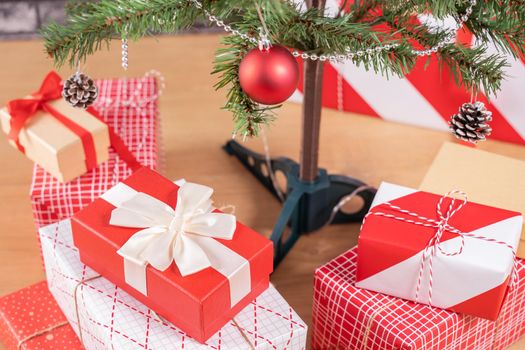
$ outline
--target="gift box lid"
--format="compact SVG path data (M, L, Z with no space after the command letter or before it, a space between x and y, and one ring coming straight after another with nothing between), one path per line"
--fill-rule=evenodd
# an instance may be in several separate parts
M0 337L8 347L14 349L82 349L81 344L48 289L46 281L42 281L0 298Z
M475 202L519 212L525 215L525 161L520 160L452 143L445 143L438 153L419 187L421 190L437 193L443 193L448 191L452 188L458 188L468 193L469 199ZM521 239L525 240L525 226L522 227Z
M160 271L148 265L146 270L147 282L147 297L126 283L123 274L124 269L122 257L116 253L139 229L122 227L110 225L111 212L115 207L104 199L116 187L73 216L72 221L75 245L79 250L82 261L124 289L199 340L205 340L205 335L211 335L228 319L221 319L250 302L249 297L253 298L253 291L235 304L232 300L231 287L229 280L215 269L211 267L190 275L182 276L176 264L172 263L170 267L164 271ZM238 222L232 240L216 239L220 243L246 260L249 264L251 287L259 293L268 286L269 275L273 269L273 245L271 241ZM149 168L142 168L123 181L126 186L151 196L175 208L179 186ZM196 333L192 328L197 324L202 334ZM167 295L168 291L175 294ZM177 305L183 308L177 310Z

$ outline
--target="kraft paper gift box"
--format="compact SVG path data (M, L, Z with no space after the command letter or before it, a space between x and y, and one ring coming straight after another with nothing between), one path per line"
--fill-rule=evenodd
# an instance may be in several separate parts
M35 284L0 298L0 339L8 349L17 350L79 350L83 349L76 335L48 289L46 280Z
M125 142L126 146L141 164L157 170L162 159L160 136L160 117L158 111L158 86L156 78L149 76L135 78L117 79L102 79L96 81L99 91L99 96L94 105L106 124L111 127ZM30 193L34 220L37 228L71 217L76 212L89 204L114 185L129 176L132 170L112 146L109 150L109 160L85 174L67 183L61 183L36 163L34 168Z
M437 307L492 320L497 318L512 275L516 250L520 237L523 219L520 213L479 204L466 200L465 196L454 193L439 195L382 182L369 211L364 220L358 240L359 251L357 268L356 287L362 288Z
M116 285L112 283L81 262L78 251L73 244L70 220L65 220L40 229L47 276L50 289L74 329L81 337L86 350L111 349L118 350L155 349L217 350L221 349L236 350L306 350L307 326L272 285L237 314L204 344L197 342L180 329L158 316L151 310ZM175 300L175 295L170 300Z
M269 240L236 221L234 216L213 210L211 197L213 190L206 186L189 183L174 183L148 168L142 168L104 194L98 199L72 217L73 239L80 253L81 260L197 340L204 342L269 286L269 275L273 269L273 244Z
M30 159L42 167L61 182L68 182L81 175L107 160L109 155L108 150L110 139L107 125L96 117L90 110L75 108L62 99L61 94L62 85L60 76L54 72L50 72L46 77L39 91L23 99L9 101L6 108L0 109L0 120L3 132L8 134L10 143L21 150ZM14 132L20 127L19 133Z
M355 247L317 269L315 273L314 286L312 337L312 349L317 350L340 349L365 350L391 350L395 349L412 350L424 349L429 350L503 350L519 340L525 333L525 260L517 259L515 270L517 277L504 302L498 319L493 321L436 308L361 288L355 287L358 255L362 253Z
M447 188L460 188L468 193L470 200L477 202L519 212L525 215L525 161L520 160L452 143L445 143L440 150L431 165L419 188L423 190L438 193L443 192ZM522 227L521 240L517 252L518 257L525 258L525 226Z

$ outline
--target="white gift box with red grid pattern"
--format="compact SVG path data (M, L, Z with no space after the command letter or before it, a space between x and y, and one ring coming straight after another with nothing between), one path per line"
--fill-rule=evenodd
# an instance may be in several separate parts
M516 264L517 280L508 294L496 322L470 316L463 315L355 287L358 248L354 248L316 270L314 284L313 325L312 349L362 349L377 350L405 349L448 350L459 349L494 350L505 349L525 334L525 260L518 259Z
M115 131L123 140L126 145L142 165L155 169L158 165L158 129L159 125L157 103L158 93L156 79L150 75L142 78L96 80L99 90L99 96L94 105L101 116ZM39 166L35 164L30 194L35 224L39 228L70 216L90 203L114 185L130 175L131 171L125 163L118 156L111 147L109 160L82 176L66 184L61 183Z
M460 105L471 100L471 94L466 89L457 87L447 68L441 70L437 57L432 56L428 63L426 57L418 58L415 69L403 79L393 75L387 78L372 71L368 71L362 66L357 66L349 60L339 63L325 62L322 99L323 106L349 112L357 113L387 120L447 131L449 118L457 112ZM492 135L488 138L525 145L525 100L522 95L525 88L525 58L515 59L509 55L507 58L510 64L505 70L507 77L501 84L501 91L495 96L491 96L491 104L481 92L476 99L484 103L493 114ZM468 45L475 45L475 38L463 31L458 31L457 40ZM343 0L327 0L327 14L335 14ZM298 89L292 97L291 101L302 102L303 83L301 78ZM419 15L417 19L432 26L437 23L427 15ZM488 54L496 53L496 46L489 44ZM449 26L452 22L448 20L440 25ZM343 1L348 5L352 1Z
M78 251L73 245L70 221L64 220L40 229L40 234L48 283L52 293L77 334L80 326L83 345L89 350L96 349L188 349L210 350L233 349L304 350L306 346L307 327L295 312L272 286L243 310L228 324L208 340L206 344L201 344L187 336L180 330L156 316L153 312L103 277L90 279L98 274L80 262Z

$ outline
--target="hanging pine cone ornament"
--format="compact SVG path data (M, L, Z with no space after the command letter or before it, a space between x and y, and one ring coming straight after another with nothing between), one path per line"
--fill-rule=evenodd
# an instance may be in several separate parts
M478 101L474 103L465 103L460 107L459 112L451 117L450 123L450 127L456 137L464 141L475 143L479 141L485 141L486 137L490 135L492 130L488 123L492 120L492 112L486 109L484 104Z
M90 77L83 73L75 73L65 81L62 93L63 98L73 107L81 108L85 109L94 103L98 95L98 88L94 82Z

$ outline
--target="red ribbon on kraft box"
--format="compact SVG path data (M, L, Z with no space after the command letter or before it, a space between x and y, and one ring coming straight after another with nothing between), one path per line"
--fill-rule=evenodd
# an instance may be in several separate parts
M25 154L25 149L20 143L19 136L21 131L38 110L43 110L56 119L62 124L78 136L81 140L85 156L86 169L89 171L98 165L95 144L91 133L59 111L49 104L49 102L61 98L62 88L62 79L56 72L51 71L45 77L39 89L28 98L11 100L7 105L7 110L11 117L10 122L11 127L8 136L9 139L13 141L21 152ZM110 140L110 144L131 169L136 170L141 166L121 139L109 125L108 127ZM102 118L94 108L88 107L86 111L98 119L102 121Z

